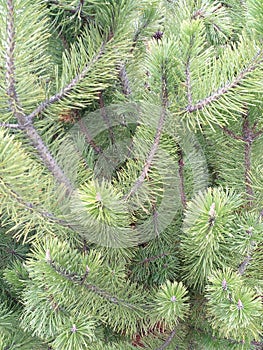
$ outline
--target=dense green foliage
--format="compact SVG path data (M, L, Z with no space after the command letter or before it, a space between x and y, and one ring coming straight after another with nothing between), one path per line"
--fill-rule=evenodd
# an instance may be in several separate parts
M0 350L77 350L180 349L209 350L220 349L245 350L262 348L263 228L263 83L263 0L238 0L224 1L202 0L0 0L0 305Z

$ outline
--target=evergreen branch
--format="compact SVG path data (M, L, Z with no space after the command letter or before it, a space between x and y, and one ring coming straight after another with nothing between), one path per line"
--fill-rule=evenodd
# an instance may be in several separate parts
M241 276L242 275L244 274L247 267L247 266L251 260L252 258L251 256L247 256L244 260L239 266L238 268L238 272Z
M7 94L9 98L9 103L11 110L13 114L16 118L20 126L24 131L34 146L43 162L48 169L54 176L60 184L66 185L67 192L71 193L73 189L71 184L51 154L40 136L37 131L34 127L32 123L32 118L25 115L19 102L15 86L15 65L14 60L15 38L14 9L13 0L7 0L7 39L6 62L6 78L8 86L7 90Z
M213 93L209 96L203 99L198 101L196 104L191 104L188 100L188 104L185 110L190 113L198 111L203 109L212 103L216 101L221 97L227 93L232 89L235 88L240 85L243 79L250 73L257 69L259 64L263 62L262 58L257 61L258 58L262 56L263 50L260 50L247 67L244 69L235 77L234 78L232 82L230 82Z
M115 142L115 138L114 135L110 122L109 118L105 109L105 107L103 95L102 90L99 94L100 114L101 113L102 118L107 126L108 128L109 135L111 142L112 146Z
M166 117L166 113L168 102L168 98L167 83L166 78L163 74L162 79L162 108L161 115L159 119L156 133L154 139L154 141L150 150L149 154L143 167L143 169L140 175L135 183L132 187L128 194L124 196L125 201L126 200L131 196L135 194L136 192L141 186L150 169L153 159L158 149L163 129L164 124Z
M30 123L24 126L24 131L28 137L31 142L33 146L37 151L40 157L44 164L47 168L53 175L56 180L57 180L60 185L61 183L64 187L65 185L66 193L69 195L73 190L74 189L72 184L51 154L49 150L45 144L44 143L41 137L31 122L28 122Z
M249 205L252 206L253 202L254 193L253 192L252 184L252 180L250 176L251 166L251 160L252 144L254 140L254 136L249 127L248 113L247 113L243 115L244 119L243 126L243 138L245 142L244 153L244 158L245 174L244 172L245 180L245 187Z
M89 20L93 20L91 16L85 15L82 10L84 4L84 0L80 0L78 6L76 7L70 6L66 4L60 3L59 1L55 0L49 0L48 2L50 5L54 5L62 9L66 12L68 12L73 15L74 15L78 14L78 16L85 24L89 22Z
M177 153L179 157L178 162L179 167L178 171L179 175L179 186L181 201L182 205L185 210L186 206L186 197L184 179L184 166L183 153L182 149L179 144Z
M152 208L153 210L153 225L155 236L157 237L159 236L158 225L158 212L156 207L156 203L155 202Z
M140 264L146 264L153 261L157 260L157 259L165 257L169 255L170 253L168 252L164 252L166 253L163 253L159 255L154 256L147 258L146 258L143 260L137 263Z
M0 127L2 127L12 129L21 129L21 126L18 124L3 123L0 123Z
M45 221L47 220L52 223L54 223L67 228L74 230L74 229L71 224L70 224L64 220L56 217L51 213L47 211L41 210L38 209L37 206L30 202L25 201L15 190L13 190L11 185L3 181L3 180L0 176L0 181L2 181L3 182L5 187L8 191L11 197L12 198L17 202L22 205L25 209L31 212L34 212L40 215Z
M90 69L102 56L104 52L105 46L105 42L103 42L97 55L84 67L82 71L78 74L65 86L57 93L45 101L40 104L32 113L28 115L28 120L31 121L37 116L41 114L50 106L55 103L60 101L76 87L76 85L80 83L86 76Z
M15 34L14 11L14 7L13 0L7 0L7 38L6 61L6 69L7 93L9 105L11 110L13 114L21 125L25 124L24 123L24 117L23 119L24 114L20 105L17 94L15 86L15 62L14 58L15 42Z
M242 136L240 136L236 135L233 131L224 126L224 127L219 126L219 128L232 138L236 140L240 140L244 141Z
M108 292L90 283L85 283L85 280L89 272L89 269L86 269L86 276L84 280L79 276L75 273L71 273L69 272L65 269L61 267L56 265L52 260L50 256L46 261L57 273L65 278L71 282L80 286L82 286L89 291L90 291L110 302L117 305L123 305L128 308L135 310L139 308L125 300L124 300L112 295Z
M170 334L168 338L166 340L161 347L157 347L159 348L155 350L163 350L167 348L169 346L173 339L176 334L176 330L174 329ZM175 350L179 349L178 348L178 346L176 346Z
M186 82L187 94L188 106L192 106L193 105L192 92L191 84L190 67L190 54L189 54L187 59L186 66L185 74L186 76ZM190 48L192 45L193 44L190 44Z
M259 130L258 132L254 133L254 139L258 138L259 137L263 134L263 129Z
M80 130L83 134L87 143L92 147L96 154L103 154L103 151L100 146L98 146L92 138L85 124L84 124L82 119L81 118L78 122L79 126L80 126Z
M125 64L123 64L119 66L119 78L121 85L123 94L127 97L130 95L131 95L131 90L130 85L127 74L125 66Z

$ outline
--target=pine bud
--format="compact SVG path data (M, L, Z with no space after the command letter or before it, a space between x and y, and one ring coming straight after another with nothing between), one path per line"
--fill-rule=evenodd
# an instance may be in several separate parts
M170 300L173 302L175 302L177 300L175 296L172 296Z
M51 263L51 258L50 251L48 248L46 251L46 259L47 263Z
M252 236L253 227L249 227L247 231L246 229L246 233L250 236Z
M211 208L210 206L209 214L210 218L215 218L216 213L215 208L215 203L212 203Z
M243 308L244 306L243 305L240 299L239 298L237 305L238 310L244 309Z
M155 35L154 33L153 38L157 40L158 43L158 40L161 40L163 35L163 31L162 33L159 29L156 33L155 31Z
M98 202L102 202L102 198L100 193L98 192L97 192L96 197L96 199Z
M71 332L74 333L77 331L77 328L75 324L74 323L71 329Z
M216 213L215 208L215 203L212 203L212 204L209 211L209 223L210 227L214 225Z
M227 289L227 283L225 279L222 281L222 288L225 292Z

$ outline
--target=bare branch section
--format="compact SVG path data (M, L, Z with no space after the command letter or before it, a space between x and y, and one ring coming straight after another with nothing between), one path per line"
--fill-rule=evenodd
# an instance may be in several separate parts
M173 339L176 334L176 330L174 329L170 334L168 338L166 340L162 345L162 346L155 350L164 350L169 346ZM175 350L179 349L177 348L179 347L175 347Z
M40 104L29 116L28 114L28 120L31 121L37 116L41 114L51 105L62 100L68 94L76 87L76 85L80 83L80 81L84 79L90 70L93 65L100 59L104 52L105 44L106 43L103 43L100 48L99 52L84 68L81 73L80 73L70 81L70 83L64 87L56 94L52 96L48 99Z
M232 89L237 87L247 75L257 69L259 65L263 62L262 58L259 58L262 56L263 50L260 50L250 64L233 79L233 81L227 84L213 93L209 96L201 100L195 104L189 103L188 99L188 104L186 108L185 107L186 111L190 113L195 112L204 108L217 100Z
M167 112L168 98L167 83L166 78L164 75L162 78L162 109L160 118L158 122L157 130L154 138L154 142L153 143L148 156L145 163L142 171L140 175L128 194L124 196L125 201L126 200L130 197L135 194L138 189L140 188L144 181L150 169L155 155L158 149L163 129L166 117Z

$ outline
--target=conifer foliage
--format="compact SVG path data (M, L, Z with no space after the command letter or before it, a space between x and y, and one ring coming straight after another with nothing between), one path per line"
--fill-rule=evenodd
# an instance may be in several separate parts
M45 350L211 349L262 350L263 226L263 84L263 0L238 0L224 1L200 0L0 0L0 305L0 349Z

